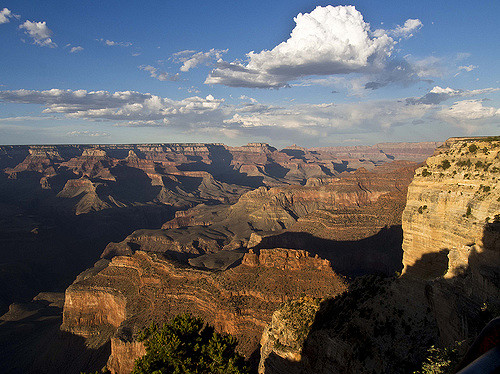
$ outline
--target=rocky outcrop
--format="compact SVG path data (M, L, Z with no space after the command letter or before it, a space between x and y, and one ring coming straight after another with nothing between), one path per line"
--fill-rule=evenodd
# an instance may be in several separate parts
M432 302L442 341L449 344L454 341L466 339L482 327L482 316L500 308L500 138L452 138L431 157L422 168L418 169L414 180L409 187L407 204L403 216L403 228L404 232L403 251L404 275L430 280L429 296Z
M408 200L403 216L403 256L404 272L399 278L360 277L351 284L348 291L334 299L322 301L313 323L303 343L287 354L283 354L281 345L267 345L259 371L267 373L402 373L413 372L425 360L427 349L432 346L449 347L462 340L464 349L500 309L500 204L499 184L500 138L451 138L418 170L408 190ZM282 327L287 319L282 317L267 327L264 341L280 341L274 337L287 329ZM279 332L266 332L273 329Z
M303 297L285 303L278 310L274 312L271 321L266 327L262 335L261 341L259 373L279 373L288 374L301 373L301 368L305 366L302 355L302 351L304 343L310 331L316 315L320 307L320 299L316 299L308 297Z
M426 161L426 165L417 170L415 177L409 188L407 203L403 216L404 241L403 245L404 255L403 260L404 272L426 278L442 276L454 277L460 274L464 269L469 267L469 259L473 253L485 259L483 266L494 266L500 262L490 262L500 255L500 241L491 237L490 230L500 219L500 189L499 185L500 169L500 141L486 141L478 139L449 140L435 155Z
M177 314L188 312L203 318L219 331L229 333L238 338L240 352L248 356L256 349L263 329L280 303L303 293L312 297L323 297L337 294L345 289L345 283L325 262L321 263L304 252L281 249L266 252L264 266L254 263L249 266L244 264L216 273L176 265L159 255L138 251L133 256L115 256L106 268L93 275L82 277L67 289L62 329L86 337L104 341L113 333L112 344L112 353L107 366L115 373L126 373L137 356L131 357L132 352L143 352L140 344L134 341L135 334L150 321L167 321ZM293 266L283 267L283 258L290 258ZM309 279L317 279L313 284Z
M242 264L251 267L262 267L275 268L283 270L292 270L299 271L307 269L310 270L321 270L328 271L331 269L331 265L328 260L322 259L317 256L313 257L305 250L296 250L281 248L276 248L272 249L262 249L258 255L252 249L243 256Z

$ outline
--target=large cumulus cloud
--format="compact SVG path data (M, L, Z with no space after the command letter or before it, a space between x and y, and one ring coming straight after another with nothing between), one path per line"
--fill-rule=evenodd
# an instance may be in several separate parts
M410 19L403 26L399 26L394 30L371 30L369 23L365 22L361 13L352 6L318 6L311 13L301 14L294 18L296 25L288 39L270 50L264 50L258 53L252 52L247 53L248 63L234 62L230 63L219 59L217 66L206 79L206 84L219 84L236 87L278 88L287 86L290 81L306 76L357 73L373 74L383 72L392 53L396 42L390 35L406 37L423 25L418 19Z

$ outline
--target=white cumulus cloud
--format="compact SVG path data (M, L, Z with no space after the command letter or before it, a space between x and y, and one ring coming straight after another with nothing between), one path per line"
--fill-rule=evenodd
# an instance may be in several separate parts
M0 24L2 24L10 22L10 18L14 18L18 19L21 17L18 15L14 14L7 8L3 8L0 12Z
M219 121L213 115L218 116L224 100L216 99L211 94L204 98L196 96L186 98L178 101L149 94L144 94L132 91L114 92L103 91L69 90L52 89L47 91L24 90L0 91L0 101L15 103L21 103L40 104L45 106L43 113L63 114L72 118L81 118L93 120L138 121L176 121L184 123L195 124L209 119Z
M264 50L258 53L252 51L247 54L248 60L247 64L238 62L229 63L220 59L216 68L210 74L204 83L211 84L223 84L229 86L234 86L268 88L277 88L286 86L288 82L303 76L341 74L357 72L367 72L381 69L392 52L395 42L387 33L383 32L376 35L370 30L370 25L364 21L362 14L352 6L318 6L311 13L299 14L294 19L296 26L292 31L288 40L279 44L271 50Z
M488 107L484 106L482 100L463 100L454 103L451 107L442 110L439 114L442 118L458 122L482 120L485 119L491 119L500 116L500 109L492 107Z
M34 44L38 45L42 47L47 47L54 48L58 45L52 41L51 37L53 33L47 26L46 22L33 22L28 20L18 27L21 29L24 29L26 34L30 36L33 40Z

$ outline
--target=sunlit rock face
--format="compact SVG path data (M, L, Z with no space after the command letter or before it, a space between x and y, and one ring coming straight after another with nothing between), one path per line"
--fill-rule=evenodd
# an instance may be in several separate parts
M355 280L347 292L333 299L322 300L317 312L309 308L315 319L302 344L292 348L285 343L295 330L287 322L291 317L281 318L268 324L263 335L263 353L259 368L261 373L407 373L418 369L427 356L427 349L433 345L448 347L456 342L465 341L464 350L491 318L497 316L500 309L500 193L498 180L500 176L500 138L451 139L420 167L408 189L408 200L402 217L403 235L403 275L390 278L362 277Z
M425 165L417 170L414 179L409 187L406 207L403 214L403 229L404 233L403 250L404 273L425 278L430 278L443 275L450 278L457 276L469 266L475 268L495 265L500 251L500 242L493 234L493 230L500 218L500 141L487 141L479 139L450 139L443 147L438 149L435 155L427 160ZM475 264L476 256L485 259ZM484 287L479 287L477 292L485 292Z
M403 254L404 274L411 277L431 280L432 287L428 291L433 304L442 340L448 342L465 339L477 330L481 314L488 314L499 307L500 291L500 142L497 138L452 138L431 157L427 160L426 165L417 170L414 180L409 187L407 205L403 214Z
M264 327L280 304L301 294L317 297L333 296L345 290L346 286L345 280L334 272L327 261L310 256L307 252L279 248L272 250L264 250L259 254L245 254L241 265L219 272L200 270L171 262L160 255L138 251L131 256L115 256L108 265L99 262L95 269L82 274L66 291L62 329L93 340L104 342L111 338L111 355L108 362L109 369L115 373L129 373L136 358L144 354L144 346L135 340L138 331L153 321L162 323L181 313L190 313L202 317L219 331L231 334L238 338L240 352L249 356L256 350Z

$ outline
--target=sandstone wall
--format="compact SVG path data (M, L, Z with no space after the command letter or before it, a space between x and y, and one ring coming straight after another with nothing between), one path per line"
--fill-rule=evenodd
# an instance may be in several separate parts
M188 312L201 317L215 327L217 331L233 334L239 341L238 350L248 357L256 350L265 324L270 321L272 314L282 302L302 294L318 297L332 296L346 289L345 281L334 273L325 261L309 256L308 252L283 249L267 251L263 258L263 266L256 263L243 264L221 272L208 272L174 264L159 255L137 251L131 256L117 256L103 269L79 278L67 289L62 329L86 337L92 337L94 341L106 342L111 334L111 355L108 361L108 368L114 373L129 373L135 359L144 353L144 346L135 340L136 334L152 321L163 323L180 313ZM284 259L290 259L289 266L283 266Z
M407 204L403 214L403 253L404 276L427 280L426 292L432 312L436 319L441 343L447 345L472 337L479 332L488 318L498 315L500 307L500 141L495 139L451 139L430 158L423 167L417 170L414 180L409 187Z
M406 207L403 213L403 229L404 233L403 250L404 273L415 274L422 277L431 278L442 275L453 277L469 266L473 256L484 258L485 265L490 259L495 260L500 251L500 242L488 242L488 232L500 219L500 174L500 141L463 140L453 142L438 150L436 155L428 159L425 166L417 169L414 179L409 187Z

